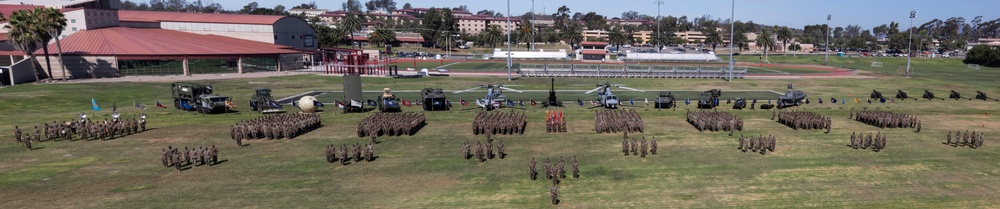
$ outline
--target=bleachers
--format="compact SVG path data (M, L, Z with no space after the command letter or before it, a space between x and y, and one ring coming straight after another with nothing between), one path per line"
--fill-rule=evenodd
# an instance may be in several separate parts
M626 61L636 61L659 62L717 62L721 60L715 55L713 54L679 54L657 53L628 53L622 59Z
M568 77L591 78L706 78L710 79L729 78L728 66L665 66L643 65L592 65L570 64L521 64L517 74L524 77ZM748 69L744 66L738 67L733 72L733 78L744 78Z
M565 50L553 51L543 51L514 51L510 53L511 59L524 60L560 60L567 59L567 53ZM503 51L495 50L491 58L494 59L507 59L507 51Z

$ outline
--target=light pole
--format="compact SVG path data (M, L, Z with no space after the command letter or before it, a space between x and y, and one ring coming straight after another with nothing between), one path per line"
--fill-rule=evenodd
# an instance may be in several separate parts
M906 77L909 78L910 76L911 68L910 70L911 64L911 58L913 54L911 52L912 37L913 31L912 22L913 24L913 19L915 19L917 15L917 11L914 10L910 12L910 17L909 15L910 20L909 37L908 45L908 49L906 73Z
M507 0L507 50L508 48L507 55L507 61L508 77L508 81L512 81L511 74L512 61L511 58L511 36L510 5L510 0Z
M535 20L534 3L534 0L532 0L532 4L531 15L532 18L531 27L532 36L530 44L530 50L534 50L534 44L535 34L534 30L535 30L534 24Z
M828 65L829 51L829 36L830 36L829 32L830 26L829 27L829 22L832 18L832 14L828 14L827 18L826 31L826 35L825 33L826 38L825 49L825 58L824 65Z
M729 73L729 77L728 81L731 82L733 77L734 63L733 57L734 51L734 47L732 46L736 43L734 43L734 24L735 20L734 18L735 4L735 0L732 0L731 15L731 20L730 18L731 25L730 46Z
M656 39L657 47L657 51L658 53L662 52L659 50L661 49L660 44L661 39L660 38L660 33L661 35L660 28L660 22L662 18L660 14L660 5L661 5L665 2L661 1L656 1L655 4L657 4L657 12L658 10L657 17L657 30Z

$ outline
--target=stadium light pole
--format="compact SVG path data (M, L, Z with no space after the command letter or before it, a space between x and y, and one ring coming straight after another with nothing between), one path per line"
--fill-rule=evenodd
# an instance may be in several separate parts
M827 18L826 31L826 35L825 33L826 38L825 49L825 58L824 65L828 65L829 51L829 36L830 36L829 32L830 26L829 27L829 22L832 18L832 14L828 14Z
M735 18L734 20L735 8L735 0L732 0L731 13L731 20L730 18L731 26L730 44L729 69L729 77L728 82L731 82L733 77L732 71L734 70L734 61L733 59L734 49L733 45L735 44L734 39L734 26Z
M908 48L907 62L906 73L906 77L909 78L910 76L911 68L910 70L911 64L911 58L913 54L911 52L912 37L913 31L913 26L912 28L913 23L913 19L915 19L917 15L917 11L913 10L912 10L909 17L910 21L909 35Z
M661 52L660 41L661 41L660 37L661 33L660 28L660 22L662 19L661 15L660 14L660 5L661 5L665 2L661 1L658 1L654 3L657 4L657 33L656 37L657 49L657 53L659 53Z
M511 36L510 5L510 0L507 0L507 50L508 48L507 55L507 61L508 77L508 81L512 81L511 74L512 61L511 58Z
M534 23L535 25L535 19L534 4L534 0L532 0L531 17L532 17L531 28L532 36L530 44L530 50L534 50L535 28Z

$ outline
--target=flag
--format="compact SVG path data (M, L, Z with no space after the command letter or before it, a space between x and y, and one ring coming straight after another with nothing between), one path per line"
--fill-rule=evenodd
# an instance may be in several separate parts
M755 99L757 98L753 99L752 103L754 104L757 103L757 99Z
M690 99L688 99L690 98L686 99L685 104L688 105L690 104Z
M525 106L523 100L519 99L518 101L518 105L523 106Z
M147 106L140 103L134 102L136 104L134 104L136 108L141 109L146 109L147 107Z
M894 99L892 98L890 98L890 103L894 103Z
M111 111L116 112L117 112L116 103L117 102L113 102L113 110Z
M515 106L516 104L511 100L506 100L507 107L508 106Z
M314 106L319 107L323 107L326 106L322 103L318 101L314 101L316 100L312 101L314 102Z
M225 105L231 108L231 109L235 109L238 107L235 104L228 100L224 102L227 104Z
M836 99L831 97L830 101L832 102L830 103L836 104L837 102L837 100Z
M645 105L648 106L649 106L649 103L648 98L644 98L645 100Z
M460 105L464 106L468 106L468 101L467 103L464 99L460 99Z
M844 98L842 97L841 103L844 104L846 104L846 98Z
M632 98L630 98L629 102L630 100L630 105L634 106L634 102Z
M410 101L403 99L402 102L403 105L408 107L412 106L411 105Z
M529 100L531 106L536 106L537 102L532 99Z
M867 103L871 104L872 103L871 98L868 98L867 101Z
M596 105L597 104L594 100L590 100L590 104L592 105Z
M340 101L336 101L338 107L341 108L345 108L345 104Z
M368 98L367 103L370 106L376 106L379 104L376 101L369 99Z
M578 102L578 105L582 107L584 104L582 101L583 100L578 99L577 104Z
M156 107L161 108L165 108L163 109L168 108L165 105L160 102L161 101L156 100L155 103L156 103Z
M452 107L452 103L450 101L446 100L445 102L448 107Z
M805 104L810 104L810 103L809 99L806 99L805 102Z
M96 111L100 111L100 106L97 104L95 99L93 97L92 99L92 110Z
M881 103L885 103L886 101L885 97L881 97L880 100Z
M768 104L771 104L771 100L769 98L768 100Z

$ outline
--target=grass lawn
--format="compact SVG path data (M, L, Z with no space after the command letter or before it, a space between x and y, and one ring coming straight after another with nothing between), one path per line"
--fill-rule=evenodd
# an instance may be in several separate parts
M833 133L790 129L770 120L771 111L718 109L743 117L746 130L736 135L777 135L777 150L766 155L738 152L737 137L718 132L699 132L684 121L686 104L675 110L636 108L646 125L646 131L628 136L658 139L660 154L643 158L621 155L619 134L594 134L593 110L572 105L563 109L569 124L569 133L551 134L543 131L544 109L527 107L528 127L524 135L495 137L506 141L509 158L478 163L460 158L462 142L486 140L470 131L475 111L422 112L415 107L403 109L427 114L428 124L414 136L380 138L376 149L377 161L343 166L323 161L324 146L369 142L355 135L356 124L371 113L341 114L329 105L322 114L324 127L291 140L256 140L239 149L228 137L231 124L260 116L247 110L245 102L236 102L242 112L212 115L152 107L156 99L170 106L169 82L61 84L26 84L0 89L0 139L0 208L247 208L474 208L478 207L523 208L549 207L548 180L529 181L526 166L531 157L539 161L577 156L580 161L581 179L566 179L559 185L561 206L579 208L962 208L994 207L999 204L1000 147L996 146L998 103L975 100L911 100L869 104L863 98L876 88L891 96L895 89L902 89L917 97L926 88L944 97L950 88L972 97L976 89L1000 98L995 68L970 71L958 60L936 59L914 59L914 78L895 77L896 67L906 59L830 58L833 65L872 71L885 75L862 79L748 79L729 81L709 79L556 79L559 100L587 99L580 91L592 89L596 83L611 82L649 91L644 93L616 90L622 97L655 97L655 90L671 90L681 94L719 88L725 97L739 96L738 90L783 90L788 82L809 93L814 103L793 110L817 112L832 117ZM83 110L96 119L110 118L111 105L116 104L126 119L145 111L149 116L148 131L109 141L41 142L32 152L12 140L13 126L23 129L48 122L70 120ZM255 87L270 87L279 99L307 91L342 91L340 77L304 75L297 76L210 81L216 92L233 97L233 101L247 101ZM420 79L362 78L365 90L417 90L430 86L458 90L486 83L504 83L520 90L541 90L511 97L543 99L549 86L548 78L523 78L507 83L504 78L459 78L435 77ZM170 145L184 147L219 145L223 163L212 167L202 166L179 172L159 165L160 150ZM847 119L850 110L868 107L916 115L923 123L923 130L918 134L909 129L881 129ZM853 132L888 134L887 148L879 153L845 147ZM978 149L941 145L948 131L986 132L986 143ZM773 58L771 63L815 64L816 57ZM818 104L814 98L862 98L862 103ZM103 107L99 113L89 110L92 97ZM151 106L148 110L133 110L132 100ZM870 68L871 59L886 63L882 68ZM467 101L483 92L470 92ZM416 97L409 93L401 93L405 98Z

